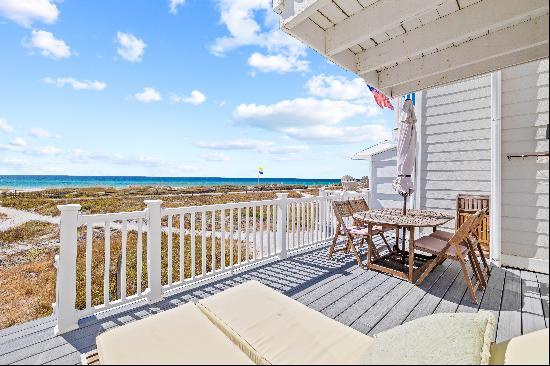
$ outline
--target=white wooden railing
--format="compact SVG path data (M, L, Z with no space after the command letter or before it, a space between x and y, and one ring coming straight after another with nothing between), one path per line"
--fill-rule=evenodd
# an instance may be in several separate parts
M359 193L326 191L321 190L319 196L292 199L285 193L278 193L276 200L256 201L215 205L172 208L163 208L160 200L145 200L146 209L141 211L94 215L84 215L80 213L81 205L70 205L58 206L61 212L60 235L61 249L56 259L57 275L56 298L54 309L57 320L56 333L63 333L78 328L78 320L105 310L139 300L145 300L151 303L161 301L165 293L260 262L275 258L284 259L293 252L325 242L334 233L335 219L332 213L332 202L357 196L368 199L368 192ZM114 264L117 269L119 296L112 296L112 268ZM135 272L131 294L127 285L129 264ZM112 244L117 246L118 257L112 258ZM133 255L129 256L130 241ZM114 237L118 238L117 243L112 242ZM77 296L80 303L77 307ZM102 280L102 284L94 283Z

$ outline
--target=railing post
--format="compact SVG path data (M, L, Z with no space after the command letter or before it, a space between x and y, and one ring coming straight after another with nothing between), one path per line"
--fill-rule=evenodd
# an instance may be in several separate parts
M144 201L147 206L147 217L148 221L147 232L148 241L147 239L148 275L148 284L149 288L146 294L149 303L154 303L163 300L161 277L161 220L162 200L146 200Z
M277 243L280 243L281 246L280 259L286 259L288 254L287 235L287 217L288 197L288 193L277 193L277 199L278 203L277 205L278 209L277 214Z
M81 206L77 204L70 204L57 206L61 213L60 222L60 254L56 258L57 269L56 290L56 302L54 306L54 311L57 317L57 324L54 329L54 334L62 334L74 330L78 328L78 320L77 311L75 306L76 298L76 270L77 248L77 232L79 217Z
M327 233L327 224L326 220L327 204L327 193L324 189L320 189L319 191L320 203L320 213L321 235L321 239L323 240L328 236Z

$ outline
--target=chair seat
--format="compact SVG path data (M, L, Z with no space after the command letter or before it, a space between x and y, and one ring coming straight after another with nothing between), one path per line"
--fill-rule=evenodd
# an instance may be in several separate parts
M452 238L453 234L453 233L441 230L437 230L431 234L430 235L430 236L443 240L448 241Z
M415 248L433 254L438 254L444 249L448 242L437 238L432 236L425 236L420 238L415 241ZM447 250L447 255L453 257L457 257L455 246L450 246ZM466 247L460 246L461 250L461 256L464 257L468 250Z

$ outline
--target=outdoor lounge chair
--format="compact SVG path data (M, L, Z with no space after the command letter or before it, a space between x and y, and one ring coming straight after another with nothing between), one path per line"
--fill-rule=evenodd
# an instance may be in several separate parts
M415 248L421 251L436 255L436 257L427 267L417 281L417 285L420 285L432 270L446 259L456 260L460 263L462 272L469 291L472 302L478 304L476 294L477 288L484 288L486 284L481 270L475 254L475 250L469 238L473 231L475 231L480 221L484 216L484 211L480 211L470 216L451 237L449 240L443 240L437 237L431 235L423 237L415 241ZM466 258L470 261L472 268L474 272L474 276L477 280L475 286L472 282L466 266Z
M199 301L197 305L189 304L111 330L96 337L100 364L142 364L147 362L153 364L226 364L230 363L255 364L372 364L381 362L394 364L431 363L445 362L449 363L506 364L522 362L548 364L548 329L495 345L491 344L494 330L494 316L488 312L457 314L437 314L415 320L372 337L365 335L326 316L274 290L255 281L249 281ZM468 334L456 333L459 329ZM387 347L392 351L383 351Z

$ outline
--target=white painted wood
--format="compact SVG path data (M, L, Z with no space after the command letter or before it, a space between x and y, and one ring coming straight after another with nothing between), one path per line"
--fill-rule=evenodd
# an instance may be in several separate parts
M91 294L91 280L92 276L91 271L92 258L93 236L93 226L90 224L88 224L86 230L86 267L85 271L86 271L85 275L86 281L86 309L90 309L92 307Z
M327 30L326 39L326 54L332 56L337 54L355 45L363 42L375 36L394 28L407 19L414 17L439 4L442 0L410 0L405 2L396 0L381 0L371 6L360 11L353 16L348 18L337 24L332 28Z
M285 8L281 14L282 16L281 26L285 28L290 30L292 29L305 20L320 9L325 7L332 2L330 0L305 0L301 1L286 1Z
M148 300L151 304L162 300L163 298L161 279L161 220L162 200L146 200L148 225L147 229L148 245L147 251L149 260L148 266L149 282L149 287L147 295Z
M125 219L122 224L121 235L122 235L121 265L121 270L120 274L121 278L121 286L120 290L121 294L121 299L124 303L126 301L127 293L126 277L127 255L128 228L128 223Z
M111 222L107 220L104 226L105 245L104 258L104 277L103 284L104 300L104 304L108 305L110 301L110 292L109 294L110 286L110 250L111 228Z
M229 263L231 270L234 266L234 210L235 209L231 208L229 217L230 223L229 229L230 249L230 263Z
M191 279L194 280L196 275L196 217L195 212L191 212L190 219L190 233L191 239L190 237L191 243L190 253L191 255Z
M379 78L380 82L380 89L384 90L400 84L404 84L423 79L457 69L476 64L480 62L508 55L518 51L531 49L541 45L548 47L548 14L541 16L519 24L472 40L443 50L414 61L406 62L380 72Z
M141 297L142 291L142 282L143 260L143 221L141 218L137 220L137 226L138 230L137 239L137 261L136 259L137 267L137 285L136 283L137 289L137 295Z
M253 221L252 225L253 237L253 259L254 261L257 260L257 235L256 222L257 218L256 213L256 207L254 204L253 209Z
M269 204L267 207L266 205L267 210L266 214L267 214L266 220L267 238L266 236L267 244L267 256L269 257L271 254L271 211L271 207Z
M168 249L167 256L167 268L168 282L168 286L171 286L173 282L173 226L173 217L172 215L168 215L168 225L167 230L168 228L167 239L167 245Z
M245 222L245 246L246 244L245 253L245 261L246 263L249 259L249 250L250 244L249 225L250 217L249 210L250 212L250 207L246 207ZM269 244L268 242L268 246L269 248ZM268 220L269 222L269 217Z
M226 253L226 210L224 207L221 211L221 219L220 217L221 227L221 270L224 271L226 266L225 261L226 263L225 251Z
M548 183L549 166L548 158L507 159L503 157L501 161L502 181L502 219L504 231L502 237L502 263L506 265L548 273L548 229L549 224ZM542 60L502 70L502 147L501 156L517 153L548 151L549 146L542 127L548 123L548 57Z
M501 242L502 238L501 215L502 196L501 189L502 180L501 171L501 82L501 72L498 71L491 74L491 185L490 230L490 260L499 267L502 263L501 259L502 255L502 247Z
M185 273L185 225L184 227L185 221L185 215L179 215L179 270L179 274L180 282L182 282L183 284Z
M262 206L259 207L260 211L259 225L260 245L260 258L264 259L264 221L263 223L264 214L263 216L264 207Z
M206 233L206 211L202 211L201 214L201 271L202 277L205 277L207 273L206 250L207 252Z
M77 254L77 230L81 206L77 204L58 206L61 215L60 222L60 251L57 269L56 298L55 312L57 317L57 324L54 330L55 334L62 334L78 328L78 321L75 307L76 295L76 273L75 269Z
M394 38L384 43L365 51L358 56L358 68L360 74L380 69L411 57L415 55L419 55L435 48L445 48L449 45L488 30L507 24L513 24L530 14L539 13L543 10L548 10L548 2L544 0L516 1L484 0L439 19Z
M277 193L277 241L280 245L281 251L279 255L280 259L286 259L288 251L287 230L287 221L288 199L288 193Z
M216 227L216 210L212 210L211 213L212 228L211 229L211 246L212 250L211 259L211 266L212 270L211 271L213 275L216 271L216 232L217 234Z

